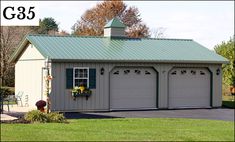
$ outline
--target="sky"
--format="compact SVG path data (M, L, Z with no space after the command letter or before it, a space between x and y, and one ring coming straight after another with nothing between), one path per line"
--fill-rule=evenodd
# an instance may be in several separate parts
M212 50L215 45L219 44L223 41L229 40L234 34L234 1L167 1L123 1L129 6L134 6L138 8L141 15L142 21L151 29L164 29L164 38L177 38L192 39L195 41ZM39 16L41 19L45 17L52 17L56 20L59 25L60 30L64 30L71 33L71 28L86 10L91 8L95 6L99 2L95 1L39 1Z

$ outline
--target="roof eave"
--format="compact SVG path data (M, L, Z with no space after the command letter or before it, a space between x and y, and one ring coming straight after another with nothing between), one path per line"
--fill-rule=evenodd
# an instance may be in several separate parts
M16 63L17 60L23 51L25 47L29 42L27 38L25 37L22 42L21 42L17 48L13 53L10 58L8 62L11 63Z
M139 62L144 63L185 63L202 64L227 64L230 62L228 61L203 61L187 60L108 60L102 59L104 60L90 59L51 59L52 62L116 62L135 63Z
M8 62L11 63L16 63L17 61L20 57L24 51L27 45L31 43L29 39L27 38L28 36L27 34L22 41L21 41L19 45L13 53L10 58ZM43 57L46 58L46 56L42 53L44 52L42 52L34 45Z

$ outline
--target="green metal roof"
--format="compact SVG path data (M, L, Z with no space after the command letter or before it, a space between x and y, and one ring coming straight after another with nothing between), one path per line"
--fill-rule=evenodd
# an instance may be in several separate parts
M126 27L121 21L116 18L113 18L112 20L107 23L104 27L105 28L125 28Z
M227 59L204 47L196 42L192 40L186 39L150 39L144 38L140 39L122 38L93 37L66 36L60 36L38 35L28 35L22 43L19 49L15 53L12 58L12 62L16 62L17 59L24 50L25 46L28 42L32 43L45 58L47 57L53 60L75 60L98 61L108 61L145 62L165 62L169 63L171 62L200 63L227 63Z

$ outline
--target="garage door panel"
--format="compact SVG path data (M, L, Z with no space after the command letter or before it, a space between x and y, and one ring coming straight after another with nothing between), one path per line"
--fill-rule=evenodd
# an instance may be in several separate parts
M156 80L157 78L156 73L153 69L149 68L127 68L125 69L121 68L117 68L112 71L111 76L111 92L111 96L110 100L111 104L111 109L129 109L148 108L156 108ZM124 73L126 69L130 71L128 73ZM118 71L120 73L118 74L113 74Z
M191 107L209 107L210 105L210 74L208 70L204 68L175 68L170 72L169 77L169 106L170 108Z

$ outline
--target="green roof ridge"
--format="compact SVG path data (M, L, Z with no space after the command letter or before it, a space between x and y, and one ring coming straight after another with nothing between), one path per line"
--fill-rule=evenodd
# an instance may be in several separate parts
M42 34L29 34L25 37L32 36L37 36L52 37L70 37L85 38L105 38L107 37L101 36L88 36L74 35L56 35Z
M174 38L133 38L127 37L123 38L123 37L118 38L117 36L117 38L113 38L101 36L88 36L72 35L56 35L40 34L29 34L27 35L26 36L26 37L31 36L37 36L52 37L66 37L71 38L69 37L82 38L105 38L110 39L108 38L113 39L118 39L131 40L135 39L148 40L167 40L182 41L193 41L193 39L184 39L178 38L180 39Z
M104 27L105 28L125 28L126 27L119 19L115 18L114 18L108 22Z

